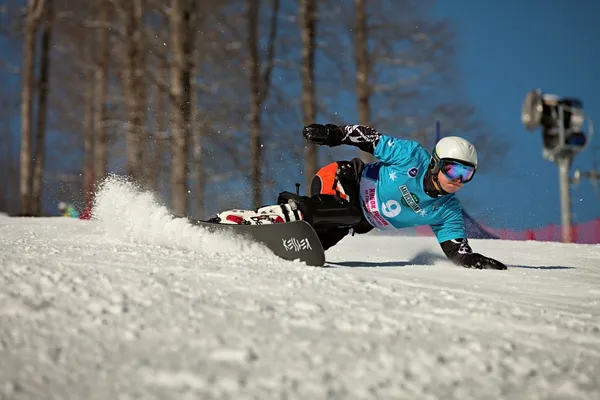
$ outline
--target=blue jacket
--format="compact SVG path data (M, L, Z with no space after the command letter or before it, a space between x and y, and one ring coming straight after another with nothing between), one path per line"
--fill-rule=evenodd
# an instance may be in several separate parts
M430 154L418 142L381 135L372 154L381 161L365 165L360 184L361 202L365 218L377 229L399 229L423 225L430 225L439 242L466 237L461 204L454 194L433 198L426 194L423 183L430 161Z

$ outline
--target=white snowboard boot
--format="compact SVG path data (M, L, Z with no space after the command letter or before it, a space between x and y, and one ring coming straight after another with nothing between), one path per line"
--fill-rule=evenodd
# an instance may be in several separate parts
M251 210L241 210L237 209L220 212L209 221L216 222L223 224L233 224L256 225L282 223L299 220L303 220L303 215L297 208L295 203L291 202L287 204L264 206L255 211Z

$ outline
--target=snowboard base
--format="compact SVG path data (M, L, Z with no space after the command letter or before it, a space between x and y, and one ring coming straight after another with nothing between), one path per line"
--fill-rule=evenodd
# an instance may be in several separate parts
M189 221L195 225L208 229L210 231L220 231L242 236L249 240L263 244L277 256L285 260L291 261L298 260L305 263L310 266L324 266L325 262L325 254L319 238L313 228L306 221L296 221L276 224L254 225L221 224L188 218Z

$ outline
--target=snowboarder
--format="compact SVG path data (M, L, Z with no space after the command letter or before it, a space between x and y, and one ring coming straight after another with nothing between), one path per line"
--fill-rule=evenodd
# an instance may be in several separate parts
M474 178L478 165L477 153L474 146L465 139L455 136L442 138L436 145L431 155L418 142L389 137L368 126L354 125L312 124L304 127L303 135L306 140L315 144L328 146L351 145L374 155L380 161L366 164L358 158L334 162L321 168L312 180L309 197L289 192L279 193L277 205L261 207L257 210L232 210L219 213L210 222L242 224L254 224L277 223L303 219L313 226L325 250L333 246L352 231L358 234L366 233L374 229L400 229L415 226L430 225L446 256L456 264L469 268L486 269L507 269L503 263L472 251L466 236L461 204L454 194Z

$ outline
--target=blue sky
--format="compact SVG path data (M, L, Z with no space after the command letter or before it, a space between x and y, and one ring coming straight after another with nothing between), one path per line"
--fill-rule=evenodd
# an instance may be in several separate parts
M458 62L468 98L479 107L480 117L496 134L501 135L510 145L507 157L496 160L491 172L479 175L460 195L461 199L476 198L477 202L469 201L470 212L485 223L495 227L512 227L520 229L560 222L560 208L557 166L541 157L541 132L528 132L520 123L520 109L526 92L538 87L549 93L580 98L584 104L586 114L596 121L600 131L600 2L591 0L566 2L534 0L516 1L441 0L437 8L438 15L449 18L454 24L458 35ZM600 196L595 194L590 181L583 181L572 193L574 222L586 221L600 217ZM593 145L600 145L600 138L594 138L589 148L575 158L573 169L589 170L592 166ZM595 151L600 164L600 148Z

